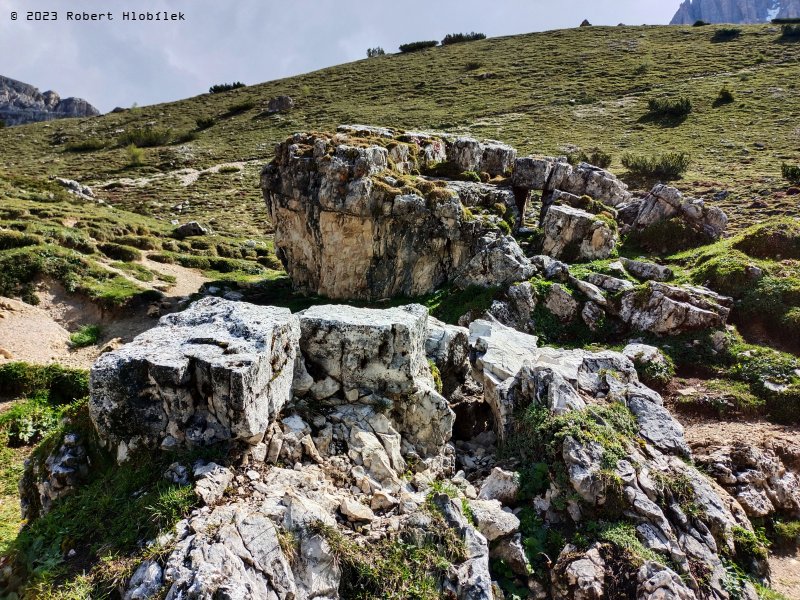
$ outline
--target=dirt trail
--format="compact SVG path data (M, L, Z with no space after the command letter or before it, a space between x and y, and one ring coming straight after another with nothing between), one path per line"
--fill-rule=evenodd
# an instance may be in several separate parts
M208 279L198 271L177 265L167 265L144 259L141 264L154 272L175 277L176 283L164 288L165 298L158 306L158 312L151 311L152 307L144 306L118 313L103 312L97 305L86 299L67 292L60 283L52 280L41 280L36 291L41 303L36 307L17 300L0 298L0 363L17 360L38 364L56 363L77 368L89 368L97 358L103 345L118 338L123 342L131 341L135 336L154 326L159 315L179 310L184 299L197 292ZM73 349L70 344L70 333L88 324L102 326L101 339L97 345L81 349ZM164 282L143 283L116 269L109 269L146 288L162 287Z

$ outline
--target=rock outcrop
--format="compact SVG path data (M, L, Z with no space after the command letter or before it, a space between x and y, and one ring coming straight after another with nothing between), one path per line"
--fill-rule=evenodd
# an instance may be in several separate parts
M398 295L415 296L430 292L460 275L469 278L476 259L489 276L500 263L499 278L523 277L532 270L513 239L504 237L500 227L519 220L511 189L488 188L482 184L416 176L411 172L461 172L479 170L490 176L504 172L512 163L516 154L511 147L464 138L447 138L415 133L395 134L391 131L352 125L333 135L297 134L277 147L275 159L263 170L261 182L275 234L276 253L284 265L296 289L333 298L379 299ZM511 283L484 278L476 284Z
M768 22L775 18L800 18L800 1L796 0L684 0L671 21L671 25L690 25L700 20L710 23L761 23Z
M661 184L655 186L645 198L630 202L620 207L620 218L625 224L622 233L628 233L632 231L641 231L660 223L676 218L681 219L695 230L714 240L719 239L726 229L728 218L722 210L714 206L707 206L703 200L698 199L686 198L676 189L665 185Z
M791 452L751 459L733 454L728 462L702 456L710 471L720 471L724 490L693 467L683 429L664 406L660 395L640 382L634 363L622 352L539 347L537 338L492 321L476 320L468 330L435 321L419 304L382 310L320 305L298 313L206 298L101 360L92 372L91 413L102 441L119 458L137 447L158 453L175 446L225 442L231 461L172 463L162 476L175 485L192 485L201 505L157 542L165 551L136 568L121 595L129 599L205 597L334 600L354 583L353 564L364 565L386 553L399 562L408 547L438 552L433 562L415 562L446 598L492 600L496 583L527 588L533 598L613 598L621 583L641 600L756 598L749 582L730 580L724 560L733 560L764 580L770 572L760 556L743 555L738 541L754 531L747 515L733 495L748 503L744 482L771 501L774 511L791 515L792 491L775 455L790 461ZM447 401L467 394L489 407L494 429L451 443L456 418ZM33 491L51 475L28 468L26 475ZM576 531L586 534L584 545L566 543ZM564 273L547 260L539 261L546 272ZM441 395L429 365L441 370ZM638 360L647 346L625 349ZM379 579L357 581L381 588ZM71 453L66 445L53 456Z
M543 253L552 257L571 262L583 260L607 259L615 249L618 242L618 236L615 223L608 221L584 211L567 206L551 206L547 212L542 225L544 232Z
M563 192L576 196L588 196L611 207L617 206L629 201L632 197L626 185L610 172L595 166L584 163L574 166L568 163L565 158L541 158L525 157L516 160L512 177L513 186L532 190L540 190L546 198L556 192Z
M61 99L58 94L52 91L41 93L33 86L0 75L0 119L6 126L10 126L42 121L47 121L63 118L99 116L100 112L84 100L77 98L71 98Z
M119 462L125 461L133 449L161 447L167 449L181 446L196 447L227 440L259 441L290 398L299 333L299 321L286 309L260 307L205 297L187 311L162 317L157 327L137 337L134 342L100 357L91 370L90 414L102 440L116 455Z

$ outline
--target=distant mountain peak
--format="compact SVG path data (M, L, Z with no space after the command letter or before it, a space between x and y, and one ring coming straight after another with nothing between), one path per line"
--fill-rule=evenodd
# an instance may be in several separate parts
M99 111L85 100L78 98L67 98L63 99L54 91L50 90L42 93L34 86L0 75L0 119L7 126L72 117L83 117L100 115Z
M775 18L800 18L800 0L684 0L670 23L674 25L692 24L699 20L711 23L763 23L768 22Z

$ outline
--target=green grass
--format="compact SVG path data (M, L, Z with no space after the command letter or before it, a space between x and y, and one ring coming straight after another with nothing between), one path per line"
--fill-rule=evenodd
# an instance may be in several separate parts
M86 325L70 335L70 342L74 348L81 348L91 346L97 344L102 333L101 327L97 325Z
M703 197L713 190L729 190L732 194L720 204L731 213L736 228L752 224L760 215L745 206L755 194L764 197L777 214L793 212L794 203L773 194L786 188L780 179L781 164L791 159L798 146L793 116L800 107L796 86L800 72L800 45L781 43L770 25L744 25L738 38L722 44L711 42L712 33L722 27L598 27L564 30L456 44L415 53L381 56L278 81L105 116L86 121L70 120L28 126L0 131L0 172L17 172L21 164L32 175L67 175L98 187L99 197L118 206L170 219L172 205L203 197L189 216L209 221L214 229L228 234L245 229L260 234L266 221L258 185L259 167L270 158L275 144L298 130L330 130L342 122L361 122L411 129L441 129L507 141L524 152L559 155L569 143L582 149L601 148L616 158L630 151L647 157L668 150L688 153L694 158L680 185ZM213 119L218 124L203 130L184 149L171 145L144 149L146 166L136 173L152 181L105 190L101 186L127 178L124 148L110 147L87 153L65 152L65 144L91 139L115 139L117 130L131 131L151 123L178 131L197 129L197 119ZM694 110L678 128L640 121L653 97L689 98ZM184 187L173 177L156 177L180 168L203 168L234 161L246 161L244 173L219 176L229 185L210 185L202 180ZM268 99L285 93L295 98L296 108L284 115L265 115ZM728 87L740 100L721 111L712 107L721 87ZM465 67L476 63L496 77L478 80ZM229 116L230 105L250 101L254 109ZM619 158L613 159L610 169L624 174ZM765 144L763 152L752 149L756 141ZM644 73L636 71L641 64L651 65ZM531 82L544 80L549 85L536 87Z

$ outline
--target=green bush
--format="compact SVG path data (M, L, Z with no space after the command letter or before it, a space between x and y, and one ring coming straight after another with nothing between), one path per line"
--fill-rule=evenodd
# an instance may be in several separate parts
M86 325L70 335L70 342L73 347L78 348L83 348L97 344L98 341L101 335L101 327L97 325Z
M136 167L143 165L145 155L143 150L134 144L129 144L125 149L125 153L128 160L129 166Z
M720 91L717 97L713 102L713 106L717 107L733 103L735 100L733 93L726 87L723 87Z
M176 143L183 144L188 143L197 139L198 135L196 131L188 131L179 135L176 139Z
M742 30L738 28L722 28L716 30L711 39L711 41L715 43L724 42L730 41L737 38L742 34Z
M796 185L800 185L800 165L792 165L784 163L782 166L782 174L783 178Z
M13 447L29 446L35 444L57 428L64 407L54 406L49 402L46 393L38 393L31 398L15 404L7 411L0 415L0 431L5 431L8 436L8 446Z
M368 58L372 58L385 55L385 52L383 48L379 47L374 47L376 48L368 48L367 51L367 56Z
M3 390L3 394L11 397L27 395L32 395L37 392L46 392L51 402L57 404L71 403L88 395L88 372L82 370L66 368L59 365L34 365L22 362L13 362L0 365L0 390Z
M577 164L583 162L599 167L606 170L612 163L612 155L598 148L592 148L588 152L583 150L568 155L568 159L571 164Z
M679 179L687 170L691 162L689 155L681 152L673 152L655 156L645 156L626 153L622 158L622 164L635 176L668 180Z
M214 85L209 88L209 93L215 94L230 91L241 88L246 87L244 83L238 81L232 83L220 84Z
M233 115L243 113L255 108L256 102L252 100L244 100L244 101L230 105L228 108L228 114Z
M419 41L401 45L399 49L401 53L409 53L418 51L438 46L438 41Z
M103 254L112 259L127 262L141 261L142 257L142 253L135 248L119 244L108 242L104 243L98 244L98 248Z
M651 98L648 103L649 116L660 118L677 118L684 117L692 112L692 104L690 100L684 96L680 98Z
M702 20L698 20L693 23L693 27L698 27L707 26L711 24Z
M212 117L201 117L197 118L195 122L198 130L203 130L207 129L211 127L215 124L215 119Z
M171 128L147 127L138 127L128 130L117 138L117 144L121 147L125 147L133 145L139 148L156 147L166 145L172 139L173 131Z
M460 33L448 34L441 42L442 46L450 45L454 44L481 40L486 39L486 35L482 33L471 32L469 33Z
M795 25L789 24L783 24L781 28L782 33L780 39L783 41L796 41L800 40L800 24Z
M70 142L65 145L65 150L68 152L91 152L103 149L107 146L107 142L103 139L94 137L82 141Z

